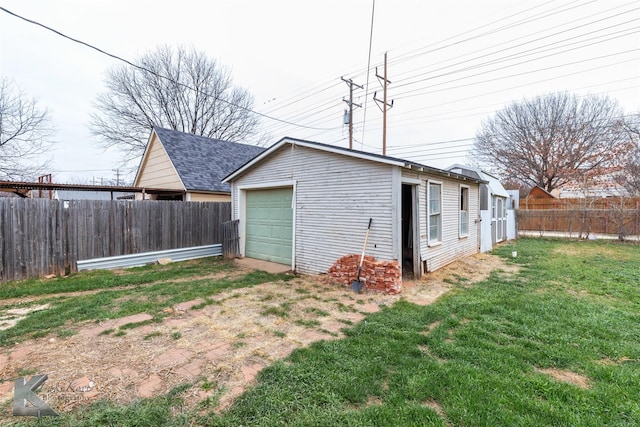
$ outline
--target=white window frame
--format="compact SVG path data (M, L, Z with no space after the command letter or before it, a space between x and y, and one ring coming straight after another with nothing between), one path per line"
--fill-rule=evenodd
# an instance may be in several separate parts
M427 204L426 208L427 218L427 226L428 246L434 246L442 244L442 230L443 202L442 198L443 194L443 182L438 181L427 180ZM436 184L439 188L439 211L436 213L432 213L431 208L431 192L432 194L431 186ZM438 234L437 239L432 238L431 233L431 229L434 218L436 217Z
M466 185L461 184L459 188L459 238L465 238L469 236L470 221L469 220L470 217L469 212L469 201L470 187ZM463 201L463 194L467 196ZM466 226L466 230L463 230L463 226Z

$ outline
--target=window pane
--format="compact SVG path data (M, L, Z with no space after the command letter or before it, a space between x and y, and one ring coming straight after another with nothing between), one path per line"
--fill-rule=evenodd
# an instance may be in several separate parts
M430 211L429 209L430 214L436 214L440 212L440 201L438 200L431 200L430 203Z
M431 242L436 242L440 241L441 235L441 185L439 184L429 183L428 206L429 218L428 216L429 240Z
M429 213L433 214L440 212L440 184L429 184Z
M464 235L468 234L468 212L464 211L460 211L460 235Z
M468 235L468 188L464 187L460 187L460 212L459 221L460 219L459 234L462 235Z
M430 217L429 238L432 241L438 241L439 239L439 215L433 215Z

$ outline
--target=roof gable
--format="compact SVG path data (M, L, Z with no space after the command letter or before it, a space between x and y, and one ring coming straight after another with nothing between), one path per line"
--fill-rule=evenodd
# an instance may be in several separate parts
M230 184L221 182L223 178L236 169L265 150L261 147L204 137L173 130L155 127L154 130L187 191L231 192Z
M286 145L296 145L319 150L321 151L335 153L347 156L410 169L420 172L424 172L465 181L478 182L484 182L483 180L470 177L406 160L362 151L354 150L336 146L315 142L286 137L278 142L231 173L223 179L223 182L229 182L245 173L248 170L262 161L266 158Z
M159 138L156 132L152 131L148 141L134 180L134 185L139 186L146 187L150 185L165 188L177 189L181 191L185 191L184 185Z

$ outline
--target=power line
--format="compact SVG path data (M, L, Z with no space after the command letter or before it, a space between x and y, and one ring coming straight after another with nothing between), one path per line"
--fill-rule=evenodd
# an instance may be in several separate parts
M595 2L597 0L592 0L592 1L579 5L568 8L559 12L550 13L542 16L532 17L495 29L491 30L456 43L428 51L425 52L419 55L414 55L414 57L421 56L441 50L445 47L450 47L456 44L461 44L461 42L476 41L480 38L488 35L498 33L521 25L526 24L564 12ZM541 31L537 29L535 33L531 34L522 35L514 39L507 38L509 40L492 46L483 48L479 51L484 51L518 40L525 39L530 36L539 34L544 31L551 29L555 29L555 27L551 27ZM562 25L566 25L595 16L599 16L602 12L598 12L598 13L577 19L564 24ZM610 11L635 3L631 2L622 6L618 6L605 11ZM467 56L470 54L464 54L450 59L453 60ZM487 26L482 26L475 29L482 29ZM462 34L466 34L474 30L470 30ZM431 47L437 43L430 45ZM501 20L493 22L500 22ZM561 6L556 8L557 9L563 6ZM444 60L439 63L445 62ZM476 53L476 51L470 53Z
M429 73L423 73L406 78L397 80L399 84L395 87L401 87L422 81L428 80L478 68L484 66L505 62L531 55L585 42L596 39L633 30L637 30L639 27L622 30L584 40L574 42L543 50L543 48L552 46L569 41L612 28L615 28L622 24L626 24L640 20L640 18L636 18L622 23L619 23L587 33L565 39L537 47L499 58L494 59L478 64L472 66L451 71L441 74L406 83L402 83L414 77L419 77ZM538 41L542 40L549 37L563 33L562 31L552 35L543 37L503 49L495 51L469 59L428 71L431 73L443 70L456 65L461 65L475 60L484 58ZM625 37L636 33L637 31L629 33L581 46L579 48L589 47L595 44L613 40L617 38ZM546 58L553 55L547 55L536 59ZM560 53L568 52L566 51ZM557 55L557 53L552 54Z
M521 72L489 79L483 80L479 82L473 82L445 88L437 89L427 92L414 93L411 96L421 95L427 93L433 93L441 91L460 88L481 83L485 83L513 77L517 77L542 71L548 71L554 69L580 64L596 60L609 58L611 57L640 51L640 48L637 48L624 51L587 59L551 66L540 68L534 70ZM455 81L463 80L470 77L476 77L480 75L486 74L486 72L458 79L455 79L444 83L457 82ZM443 83L439 84L428 86L421 89L427 89L436 87L442 85ZM401 99L401 94L397 96ZM635 60L636 59L632 59L628 61Z
M370 29L369 44L368 54L367 69L367 76L365 86L365 92L368 92L369 88L369 80L371 68L371 56L373 36L374 23L375 11L375 0L372 0L372 8ZM363 120L366 124L367 109L368 101L368 96L366 96L365 99L363 111ZM364 144L365 133L365 126L363 124L362 134L361 149Z
M324 91L323 86L330 83L323 83L298 95L294 95L286 99L286 101L291 101L287 104L285 104L277 108L284 108L293 104L301 101L307 98L307 94L313 90L317 90L320 92ZM369 54L369 59L368 64L366 70L356 70L345 73L342 73L342 75L351 75L356 77L363 73L367 76L367 82L369 77L371 67L370 60L371 54ZM500 22L506 20L511 17L516 16L545 5L552 2L552 0L541 5L533 7L517 13L508 17L497 20L487 25L489 25ZM482 28L487 28L483 25L444 40L444 41L449 40ZM373 19L375 8L375 0L373 0L372 20L372 24L371 28L373 29ZM332 78L330 82L334 82L334 86L337 85L336 80L340 77ZM403 61L395 60L390 63L398 63ZM472 40L474 38L470 38L464 41ZM370 36L370 40L372 41L372 36ZM295 98L299 98L297 100L293 101ZM366 99L365 97L365 108L366 106ZM400 58L404 57L400 54ZM367 93L367 97L371 94ZM365 120L366 118L366 111L365 113ZM403 55L406 57L407 54ZM368 89L368 84L366 86Z
M539 13L537 16L524 18L518 22L520 23L527 22L531 22L554 15L558 15L560 13L566 13L576 8L581 7L592 2L587 3L580 4L569 7L564 7L562 8L558 7L554 9L547 11ZM547 45L548 46L556 45L560 43L566 43L567 41L579 38L584 38L588 34L592 34L598 31L604 31L604 29L599 29L592 32L581 34L581 35L554 42ZM513 59L524 55L528 52L533 52L537 50L540 54L541 46L536 48L525 51L518 52L513 55L504 58L505 60L509 59ZM485 34L496 33L494 32L503 31L514 26L514 24L503 25L501 28L485 32ZM419 96L426 93L431 93L434 91L424 92L424 88L422 92L416 92L414 91L408 94L402 97L414 97ZM336 103L329 101L322 104L328 106L321 111L327 111L331 109L331 105L337 105ZM443 90L448 90L460 87L469 86L470 84L457 86L440 89ZM524 11L511 16L521 15L525 12L538 8L540 6L536 6L536 7L528 9ZM619 34L625 32L627 32L626 36L630 35L627 33L632 30L624 30L617 33L610 33L607 35ZM627 3L629 4L606 10L610 11L623 7L634 3ZM507 49L501 49L503 50L495 51L485 56L494 55L500 51L504 51ZM313 121L316 122L321 122L325 119L322 116ZM537 31L536 33L532 33L528 36L519 37L518 39L523 39L530 36L535 34L539 34ZM599 21L606 19L601 17L601 11L598 15L599 17ZM325 116L326 118L333 117L336 113ZM539 82L552 80L554 79L542 79L544 80L539 80ZM495 22L502 22L506 20L506 17L505 19L494 21ZM476 82L473 84L481 84L487 81L483 81L481 82ZM630 11L626 11L617 15L622 15ZM437 87L443 85L441 84L429 87ZM495 59L488 63L496 63ZM486 26L482 26L477 28L486 28ZM594 22L593 20L588 24L593 24ZM585 40L583 40L579 43L585 43ZM389 61L395 63L400 61ZM587 19L586 17L583 17L582 20ZM279 125L279 127L286 126L284 125ZM470 38L466 40L471 40L474 38ZM367 93L367 96L370 96L370 93ZM303 113L297 113L298 116ZM451 80L450 82L457 81L455 80ZM397 115L401 114L400 110ZM406 53L403 57L407 57ZM567 64L567 66L575 64ZM470 97L465 98L459 100L461 100L469 98ZM540 70L530 71L535 72ZM488 71L483 74L489 73ZM589 15L590 17L595 15ZM336 96L334 95L328 95L331 96ZM513 49L513 46L510 48ZM575 30L575 26L573 29ZM479 73L480 75L483 73ZM364 127L363 130L364 133Z
M41 23L27 18L17 14L1 6L0 10L4 12L27 22L45 29L76 43L83 45L100 53L127 64L137 69L154 75L175 84L193 91L197 90L183 83L176 81L169 77L160 74L143 66L141 66L121 57L106 51L81 40L74 38ZM252 113L265 118L297 127L318 130L332 130L328 129L316 128L298 124L274 117L234 103L217 96L217 100L232 106ZM197 91L209 97L215 97L214 95L201 91Z
M395 87L406 86L425 81L435 79L464 71L468 71L486 66L514 60L525 56L529 56L535 53L541 52L534 52L527 55L523 51L519 56L513 55L500 59L490 61L471 67L451 71L437 75L423 78L413 82L401 84ZM427 88L435 86L458 81L498 71L536 61L576 50L575 47L564 51L556 52L552 54L538 57L488 70L473 74L460 77L433 85L422 88ZM613 40L623 36L617 36L608 39L582 46L580 48L591 46L595 44ZM640 27L636 27L630 30L637 30L625 35L626 36L640 32ZM602 58L607 56L592 58L581 62ZM561 66L574 65L575 63L561 64ZM638 49L622 52L620 53L629 53ZM398 96L408 93L409 92L401 92Z

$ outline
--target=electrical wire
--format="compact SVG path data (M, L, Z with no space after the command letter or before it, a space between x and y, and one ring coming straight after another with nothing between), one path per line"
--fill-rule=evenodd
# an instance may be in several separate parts
M197 90L183 83L176 81L169 77L160 74L143 66L134 63L128 60L99 48L91 44L69 36L61 32L39 22L27 18L17 14L1 6L0 10L8 14L34 25L38 26L54 33L64 38L87 47L112 58L125 63L141 71L148 73L195 92L199 92L207 96L214 97L214 95ZM216 99L226 104L246 111L271 120L287 124L293 126L303 128L319 130L332 130L330 129L314 128L277 118L234 103L217 96Z
M373 37L374 24L375 10L375 0L372 0L372 8L370 29L369 46L367 66L367 75L365 87L365 92L369 92L369 80L371 68L370 69L371 61L371 56ZM369 96L366 96L363 111L363 120L366 124L367 109ZM363 124L362 134L361 149L364 144L365 134L365 126ZM353 121L353 117L350 117L350 121Z
M618 34L626 33L616 38L629 36L636 33L636 27L593 37L587 40L583 38L623 24L618 24L584 33L540 46L525 50L518 49L531 43L589 26L613 17L602 17L600 13L578 19L564 25L584 20L594 16L599 15L598 19L575 27L512 46L495 50L507 42L497 44L481 50L489 52L485 55L477 56L478 50L447 60L448 61L465 58L471 54L477 54L474 58L469 59L433 70L431 63L429 71L415 75L415 71L427 68L425 67L414 69L413 81L411 76L400 80L394 79L393 89L404 86L410 87L424 81L437 78L432 76L428 78L434 72L449 69L448 75L476 70L480 70L484 67L523 58L530 55L539 55L546 52ZM341 84L337 79L326 82L285 99L280 103L268 108L263 112L251 111L258 115L271 119L273 121L265 126L268 131L283 131L292 126L308 135L326 135L330 139L329 133L342 127L318 127L310 125L324 123L336 116L332 110L342 104L332 92ZM398 64L412 60L432 52L468 42L492 34L496 34L526 23L531 23L550 16L557 16L561 13L567 13L577 8L593 3L592 1L576 5L577 1L538 13L537 15L525 17L516 22L508 23L498 28L486 30L490 26L496 23L506 22L511 18L519 16L552 3L554 3L550 1L495 21L489 24L483 25L444 40L398 56L390 61L389 64ZM445 85L489 74L514 66L571 51L557 52L552 55L540 56L532 60L525 61L496 69L487 70L455 79L411 90L411 92L402 92L394 95L394 99L401 99L414 98L428 94L464 88L504 79L580 64L589 61L593 61L634 52L639 49L634 49L598 57L509 75L496 78L475 81L454 86ZM443 105L452 104L533 84L553 80L563 76L549 78L478 95L472 95L438 104L414 109L409 113L396 112L395 119L389 128L394 129L410 125L412 121L419 120L424 123L424 119L415 116L415 112L437 108L441 109ZM373 0L369 46L369 53L366 72L367 82L365 93L365 111L364 120L354 123L354 127L362 129L362 137L359 141L361 147L376 148L364 143L366 116L366 102L371 94L369 92L369 79L371 68L371 57L375 8L375 0ZM101 53L140 69L166 79L173 81L152 71L84 42L69 37L58 31L13 13L4 8L0 7L5 12L31 23L42 27L70 40L84 45ZM274 112L285 110L313 98L313 107L309 108L297 109L294 113L284 113L286 120L269 116ZM481 59L490 57L512 50L517 50L512 54L480 63L472 63ZM479 29L485 29L482 34L453 42L457 38L477 31ZM592 70L613 66L609 64L563 75L568 76ZM516 40L523 40L536 34L541 34L537 31L509 41L511 43ZM451 67L464 64L473 64L465 68L451 71ZM426 49L448 41L452 43L430 50ZM640 8L636 8L629 11L625 11L612 16L622 16ZM344 143L344 136L331 140L337 143ZM450 117L440 120L451 120L469 115ZM606 10L611 11L634 3L628 3L622 6ZM612 63L616 65L634 60L634 59ZM367 126L366 130L377 130L378 127ZM322 100L315 100L319 95L327 96ZM612 37L600 42L611 41L617 37ZM638 20L633 19L625 22L625 25ZM302 121L306 121L307 125L299 125ZM472 115L487 114L483 112ZM414 114L413 118L407 114ZM419 77L423 80L414 80ZM437 119L429 122L437 122ZM429 118L435 117L431 114ZM560 46L555 45L566 43Z
M581 4L577 6L573 6L568 8L566 8L560 11L561 12L566 12L577 7L580 7L585 5L586 4L592 3L593 2L589 2L587 3ZM543 15L543 17L547 17L556 14L560 13L558 12L553 13L551 13L546 12L546 11L538 15ZM579 37L584 37L585 35L586 34L582 34L582 35L560 41L554 42L554 44L557 44L567 40L575 39ZM531 22L535 19L528 17L524 19L519 22ZM419 93L414 92L411 94L406 96L409 97L414 96L418 96L424 93L425 92ZM504 30L502 29L507 28L514 26L511 24L502 27L500 30ZM524 52L519 52L521 53L517 53L515 57L524 55ZM489 34L497 31L493 30L489 31L485 32L485 33ZM628 13L630 11L626 11L617 15L621 15L625 13ZM611 8L613 9L608 9L606 10L610 11L617 8ZM600 17L599 20L603 20L607 18L604 18ZM496 22L504 21L504 19L503 18L503 20L493 21ZM626 5L625 5L621 6L616 7L618 8L626 6ZM393 60L389 62L392 63L397 61ZM367 97L371 95L370 93L367 93ZM484 27L477 27L480 28L486 28L486 26L482 26ZM396 96L394 99L401 99ZM603 31L603 29L600 29L596 31ZM530 51L535 51L535 49L531 49ZM581 18L581 20L587 19L585 18ZM536 48L536 49L540 50L540 47ZM524 36L521 38L527 37L529 36ZM496 52L491 53L495 55ZM629 4L634 4L632 3L628 3L627 5ZM395 86L395 89L397 89L397 86ZM527 9L530 10L535 8L530 8L532 9ZM516 15L511 15L514 16L519 14L514 14ZM572 22L576 22L577 20L576 21L572 21ZM588 16L592 16L594 15L590 15ZM623 31L627 31L629 30L625 30ZM446 89L450 89L452 88L448 88ZM492 61L495 62L495 60ZM334 105L336 105L335 102ZM609 33L612 34L614 33ZM329 108L331 107L326 107Z

